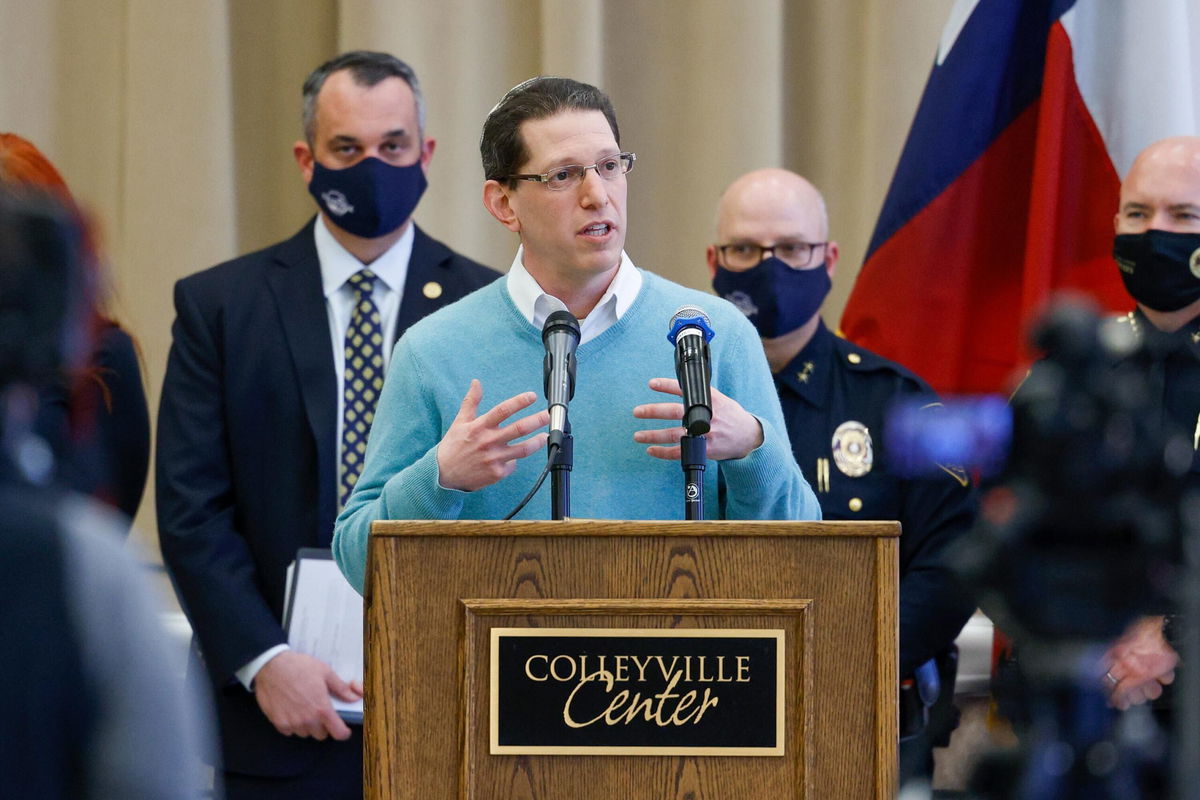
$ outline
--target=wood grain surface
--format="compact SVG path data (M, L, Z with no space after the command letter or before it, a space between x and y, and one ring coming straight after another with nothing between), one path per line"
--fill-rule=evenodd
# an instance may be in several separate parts
M570 520L558 522L377 521L370 540L367 584L365 769L366 797L514 800L727 800L750 798L891 798L894 794L897 724L897 523L665 522ZM494 627L655 628L765 628L786 630L785 671L788 685L785 757L491 755L488 751L489 631Z

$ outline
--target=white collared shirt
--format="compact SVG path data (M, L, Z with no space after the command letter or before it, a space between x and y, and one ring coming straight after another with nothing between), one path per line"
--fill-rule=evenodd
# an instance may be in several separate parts
M620 265L604 294L586 318L580 320L580 344L596 338L619 320L634 302L642 286L642 275L623 250ZM566 310L566 305L558 298L546 293L524 266L522 245L518 250L507 276L506 288L518 310L532 325L540 330L549 314L557 310Z

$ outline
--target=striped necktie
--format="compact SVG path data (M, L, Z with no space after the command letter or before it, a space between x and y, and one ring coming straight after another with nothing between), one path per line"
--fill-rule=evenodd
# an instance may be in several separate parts
M384 378L383 351L383 338L381 316L372 296L376 276L370 269L362 269L347 280L357 295L345 339L343 436L342 440L339 489L339 507L344 506L362 471L367 439Z

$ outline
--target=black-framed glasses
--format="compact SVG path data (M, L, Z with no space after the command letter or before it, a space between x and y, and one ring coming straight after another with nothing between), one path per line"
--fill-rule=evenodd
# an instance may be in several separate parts
M581 182L587 170L592 169L603 179L611 181L631 171L637 156L631 152L621 152L600 160L591 165L563 165L541 174L516 174L508 176L509 179L540 182L552 190L562 190L572 188Z
M768 253L778 258L791 267L798 269L808 268L811 264L815 250L824 247L829 242L807 242L799 240L787 240L768 246L745 242L717 245L717 250L722 254L726 266L735 269L747 269L757 266L766 258Z

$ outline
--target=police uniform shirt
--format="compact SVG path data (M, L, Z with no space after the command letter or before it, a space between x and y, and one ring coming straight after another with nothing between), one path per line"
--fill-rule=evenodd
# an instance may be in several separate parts
M1176 331L1168 333L1155 328L1139 309L1121 318L1121 323L1131 325L1135 333L1143 342L1152 359L1147 381L1153 398L1161 398L1161 416L1157 423L1165 429L1183 430L1188 434L1194 450L1200 447L1200 316L1194 319ZM1194 455L1189 480L1190 487L1200 486L1200 468Z
M900 675L906 678L919 665L950 645L974 610L974 601L965 593L943 561L946 547L973 524L976 501L965 472L947 467L924 479L905 479L889 472L883 434L887 410L899 398L912 397L937 402L931 388L907 369L834 335L821 323L808 345L775 377L794 456L815 491L826 520L899 520L902 526L899 550Z
M1152 398L1161 398L1161 416L1156 422L1164 430L1184 431L1188 434L1194 451L1190 470L1186 478L1185 490L1191 492L1200 491L1200 317L1195 318L1174 332L1163 332L1153 326L1139 308L1123 317L1120 322L1131 325L1136 335L1143 341L1146 351L1152 355L1147 382ZM1162 697L1154 703L1155 709L1170 708L1174 703L1172 687L1168 687ZM1163 629L1168 642L1179 650L1183 645L1174 626L1169 625Z
M1130 326L1143 348L1136 355L1146 365L1145 383L1158 416L1148 422L1158 428L1157 434L1181 431L1186 432L1195 450L1200 447L1200 317L1195 318L1176 331L1166 332L1157 329L1139 308L1118 318L1117 323ZM1185 490L1200 490L1200 453L1194 452L1190 470L1186 478ZM1152 703L1155 709L1168 709L1174 704L1173 687L1167 687L1162 697ZM1010 718L1023 712L1018 709L1002 707L1002 711ZM1028 383L1028 377L1013 396L1015 405ZM1170 629L1165 634L1172 645L1180 645ZM1045 362L1039 361L1032 366L1031 374L1042 368ZM1020 677L1009 677L1008 682L1025 680ZM1009 691L1021 691L1009 686Z

